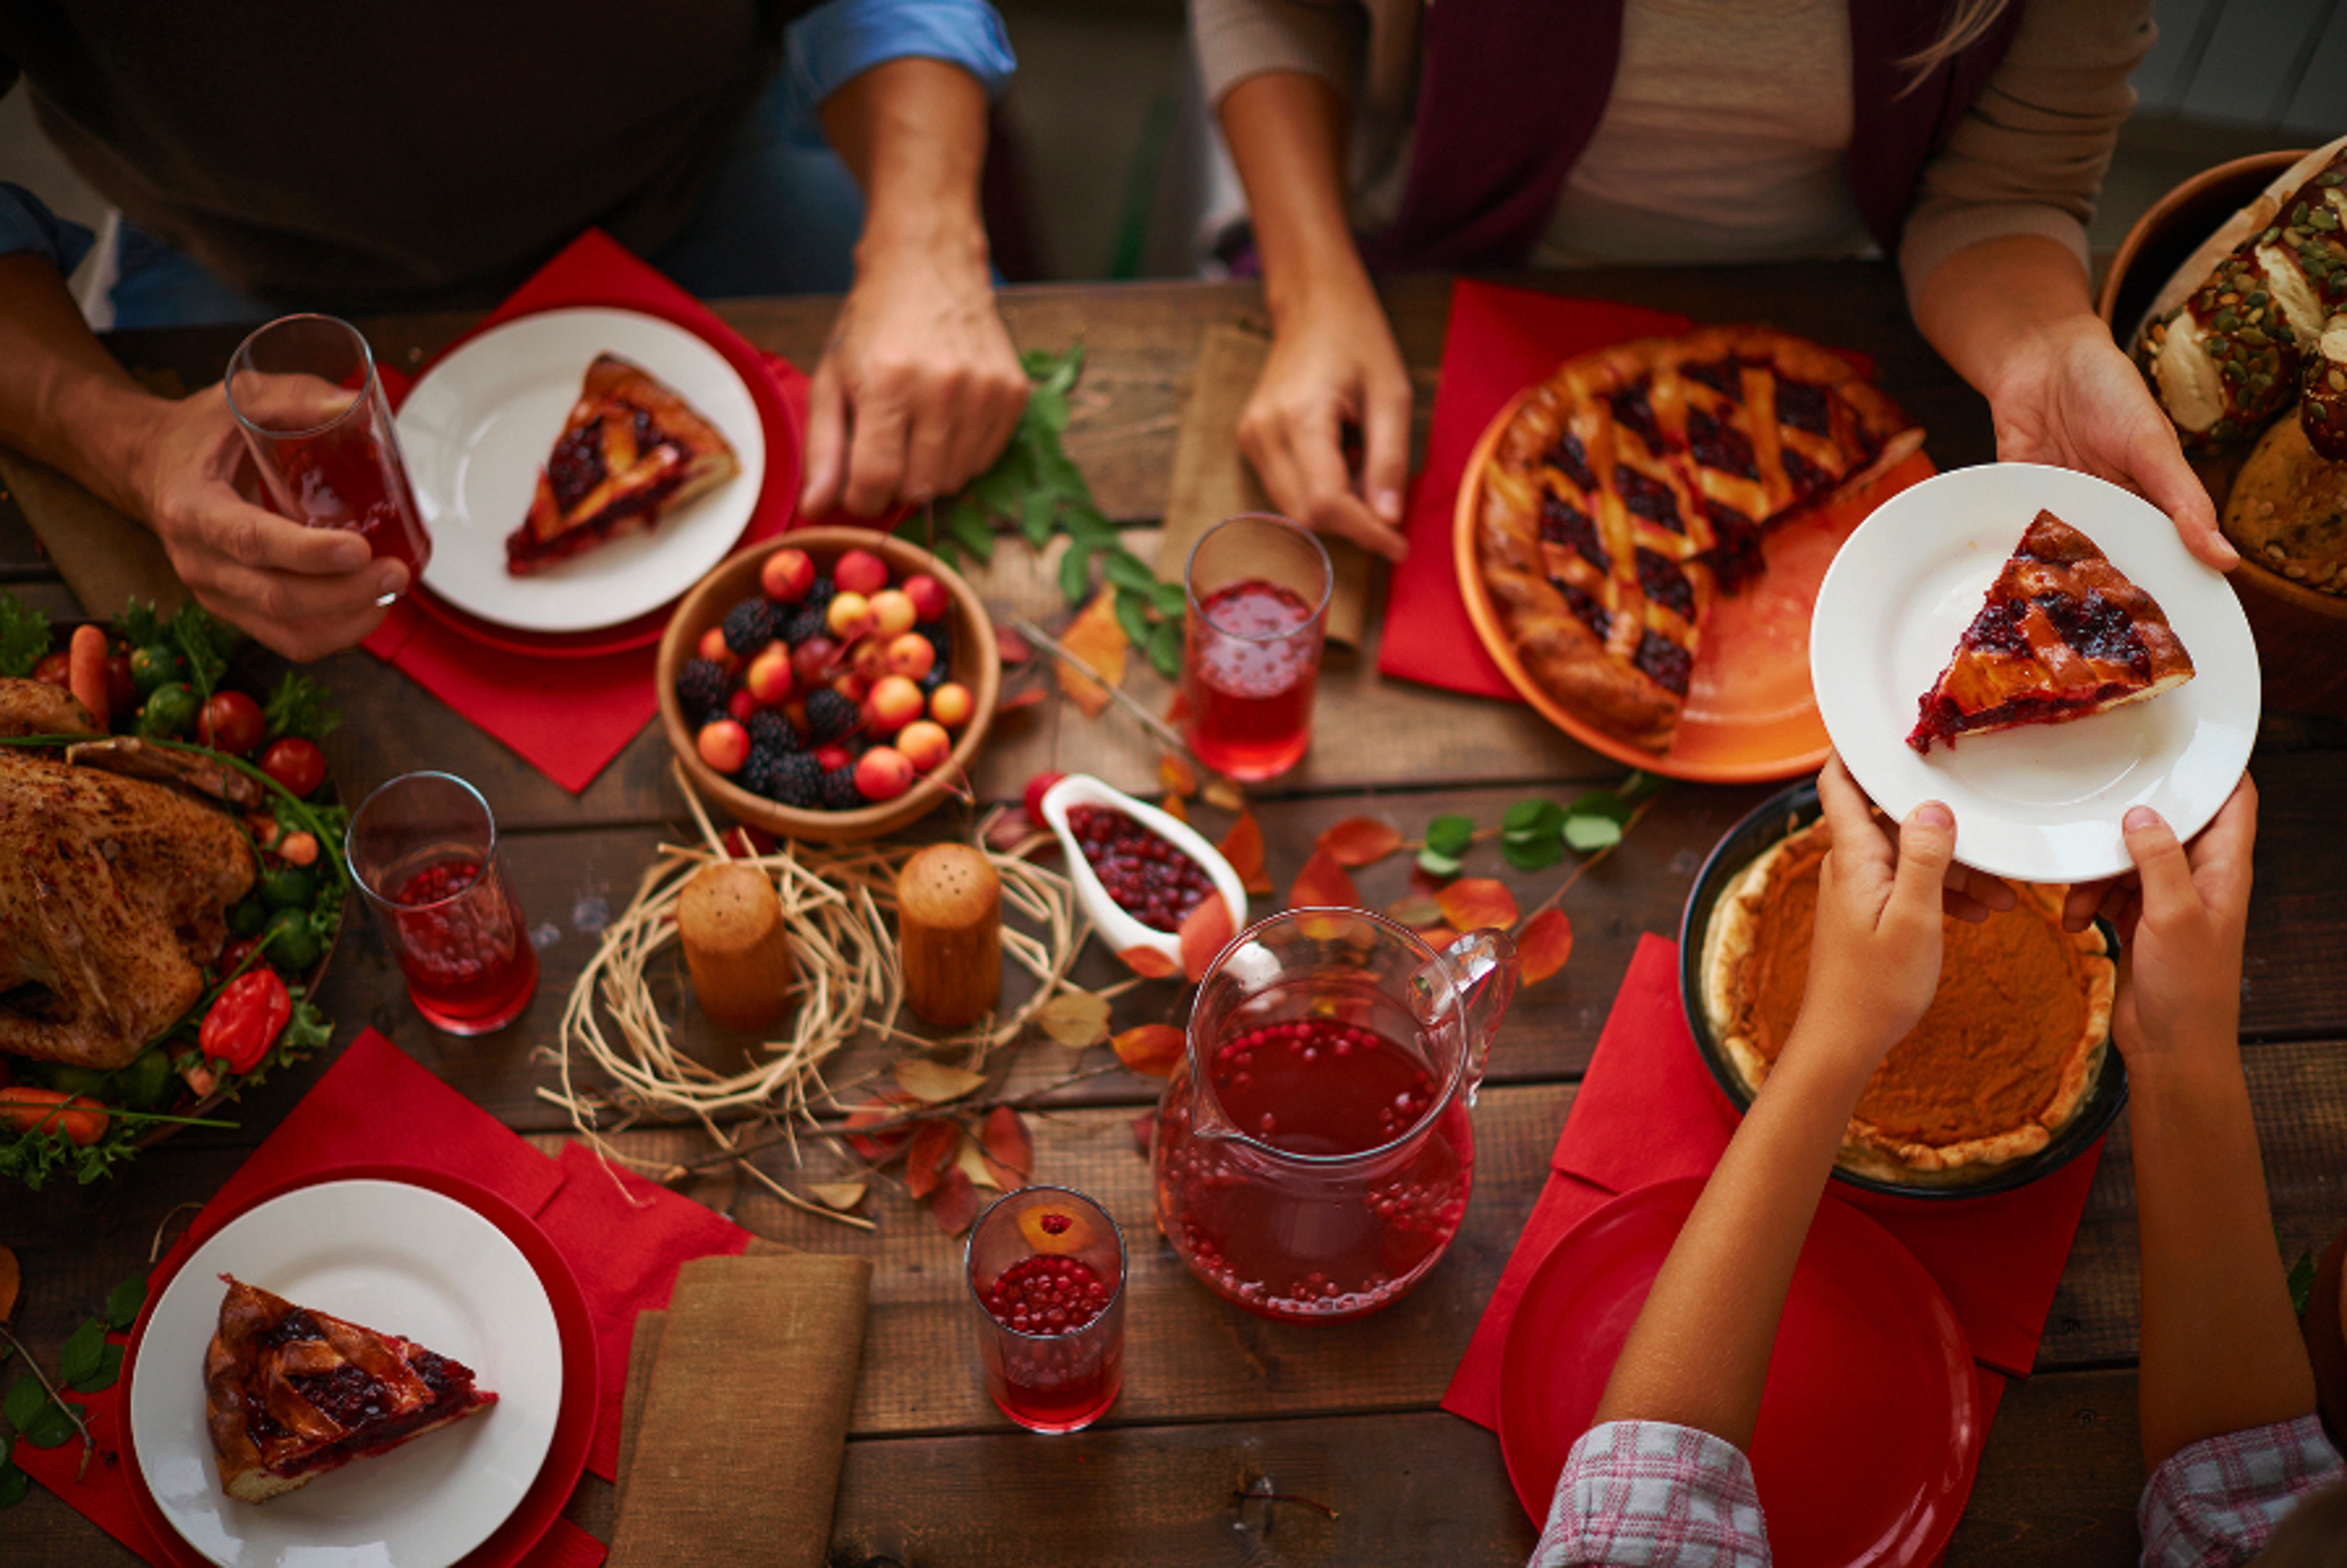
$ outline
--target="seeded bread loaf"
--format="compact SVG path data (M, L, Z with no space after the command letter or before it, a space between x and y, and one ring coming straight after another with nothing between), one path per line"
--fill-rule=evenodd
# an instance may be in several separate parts
M2227 498L2221 528L2244 556L2302 588L2347 598L2347 464L2326 460L2313 450L2301 421L2281 419L2269 430L2245 462Z
M2314 452L2330 461L2347 463L2347 311L2332 315L2304 364L2300 421Z

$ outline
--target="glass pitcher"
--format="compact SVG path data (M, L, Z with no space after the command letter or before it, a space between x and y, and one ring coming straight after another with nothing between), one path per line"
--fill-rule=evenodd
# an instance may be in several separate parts
M1158 1225L1179 1255L1207 1286L1254 1313L1278 1319L1326 1322L1370 1313L1404 1295L1440 1260L1465 1214L1474 1159L1470 1107L1493 1035L1517 985L1515 945L1502 930L1473 931L1438 954L1409 929L1361 909L1303 908L1278 914L1243 931L1223 950L1201 983L1189 1024L1185 1056L1171 1076L1155 1121L1153 1159Z

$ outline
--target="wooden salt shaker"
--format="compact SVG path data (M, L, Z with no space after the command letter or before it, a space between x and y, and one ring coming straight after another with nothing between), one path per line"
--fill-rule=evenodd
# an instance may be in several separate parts
M742 864L720 863L704 867L683 886L677 907L679 932L693 988L705 1015L723 1029L758 1033L778 1021L789 1011L794 964L776 890L766 876Z
M897 880L900 954L907 1005L924 1020L942 1028L962 1028L983 1018L999 1000L1001 982L1000 881L986 856L966 845L940 844L918 851L905 866Z

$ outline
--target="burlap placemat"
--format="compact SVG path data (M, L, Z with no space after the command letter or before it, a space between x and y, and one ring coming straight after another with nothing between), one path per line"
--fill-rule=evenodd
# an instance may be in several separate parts
M87 613L97 619L115 620L132 597L171 610L188 599L188 590L177 576L160 542L151 532L53 468L0 446L0 476L67 584Z
M699 1258L682 1266L666 1313L641 1315L633 1343L621 1432L620 1495L610 1563L618 1568L821 1566L826 1559L835 1496L860 1355L871 1269L866 1259L759 1249L741 1256Z
M1154 569L1162 580L1178 582L1194 543L1214 524L1235 514L1274 509L1255 476L1238 450L1235 429L1267 357L1268 344L1262 337L1235 326L1214 325L1205 331L1182 420ZM1327 617L1327 641L1349 649L1358 648L1367 628L1373 584L1373 558L1348 541L1324 538L1335 577Z

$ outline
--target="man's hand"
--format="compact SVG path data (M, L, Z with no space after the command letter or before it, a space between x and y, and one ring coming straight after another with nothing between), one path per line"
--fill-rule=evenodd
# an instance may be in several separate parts
M1238 425L1238 442L1278 511L1323 533L1341 537L1391 560L1400 560L1408 549L1399 528L1409 457L1411 385L1389 325L1364 274L1332 280L1278 323L1266 366ZM1343 446L1347 426L1358 429L1362 442L1361 473L1357 486Z

